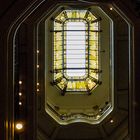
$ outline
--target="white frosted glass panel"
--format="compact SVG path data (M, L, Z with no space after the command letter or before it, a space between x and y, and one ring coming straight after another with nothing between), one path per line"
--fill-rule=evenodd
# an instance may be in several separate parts
M67 29L66 36L66 68L69 68L66 71L67 76L75 77L76 76L84 76L86 73L85 69L86 61L85 53L86 43L86 31L85 23L83 22L70 22L66 23L66 31Z

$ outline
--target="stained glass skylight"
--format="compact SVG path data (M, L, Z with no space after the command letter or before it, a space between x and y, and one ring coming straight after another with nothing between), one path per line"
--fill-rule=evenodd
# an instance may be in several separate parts
M54 79L53 80L53 84L57 86L64 93L69 91L74 92L78 91L82 91L90 93L92 89L96 87L101 83L100 79L99 60L99 32L100 34L99 25L99 20L88 10L63 10L58 16L53 19L54 21L54 30L52 30L54 39L54 58L53 71L52 69Z

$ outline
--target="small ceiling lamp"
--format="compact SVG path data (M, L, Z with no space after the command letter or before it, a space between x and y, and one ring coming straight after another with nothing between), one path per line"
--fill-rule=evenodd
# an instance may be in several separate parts
M114 123L114 120L112 119L110 119L110 123Z
M37 68L39 68L39 65L37 63Z
M37 50L37 53L39 53L39 50Z
M22 96L22 94L23 93L19 92L19 96Z
M111 6L110 8L111 12L113 9Z
M19 132L23 131L24 127L24 123L22 122L16 122L15 125L15 129L18 133Z
M22 81L19 81L20 86L22 83Z
M21 100L19 103L20 107L22 104Z

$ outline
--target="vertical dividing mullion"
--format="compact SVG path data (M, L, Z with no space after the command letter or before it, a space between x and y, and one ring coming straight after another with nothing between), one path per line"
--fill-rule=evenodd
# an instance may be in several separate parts
M90 64L89 60L90 54L89 56L90 51L89 53L90 47L90 41L89 43L90 38L89 40L90 34L89 36L90 31L90 27L89 23L87 23L88 27L88 44L87 42L88 46L88 78L89 76L89 68L90 70L89 65L90 65L89 62Z
M53 70L56 69L57 69L56 66L56 58L57 60L56 55L56 49L57 51L56 45L57 41L56 40L56 34L58 34L54 32L53 35L53 42L56 42L54 43L55 45L53 47L53 61L54 67L53 65ZM55 79L56 73L54 71L53 76L53 81ZM54 20L53 24L53 28L57 28L55 27L56 25L54 24L56 24Z
M100 59L99 54L100 56L99 50L102 50L100 49L99 48L100 44L98 43L100 43L99 36L99 32L97 32L98 36L97 40L98 44L97 48L98 46L97 50L98 48L98 55L96 52L97 57L96 55L97 59L96 64L96 68L99 69L99 57ZM99 22L97 22L98 26L98 30L100 30L99 27ZM101 63L100 62L100 64L101 64ZM98 78L99 78L99 77L98 76Z
M65 23L63 23L62 26L62 62L63 60L62 64L63 76L64 78L64 72L65 72L64 68L64 64L66 60L65 61L64 50L64 42L65 38L64 33L64 29Z

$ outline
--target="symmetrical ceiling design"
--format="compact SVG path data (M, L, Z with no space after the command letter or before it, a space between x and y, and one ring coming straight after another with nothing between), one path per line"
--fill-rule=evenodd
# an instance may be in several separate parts
M113 38L112 29L113 22L102 9L98 6L93 6L89 8L84 8L83 7L81 11L77 6L73 7L67 5L63 6L58 6L49 16L45 16L38 26L39 34L43 34L45 37L39 35L39 37L44 44L38 42L38 47L41 52L41 46L44 45L45 57L40 61L45 62L45 69L41 71L44 73L45 71L45 109L48 114L60 124L67 124L75 122L86 122L91 124L95 124L99 123L113 110L114 104L114 85L113 80L114 74L113 61ZM70 59L68 59L65 53L75 53L76 51L71 50L70 52L65 48L69 47L70 42L65 43L65 38L67 35L65 22L71 23L71 21L80 24L84 21L85 28L84 32L87 37L85 40L85 64L81 67L79 60L75 59L72 63ZM77 26L77 30L73 29L72 36L76 34L77 31L79 31ZM76 50L79 46L77 43L74 47L75 41L72 47ZM78 75L84 73L82 69L84 66L85 72L84 76ZM69 66L74 67L74 70L69 71ZM70 64L73 63L79 63L80 65L76 64ZM77 56L72 55L70 58ZM86 94L82 94L84 90ZM64 30L62 27L64 24ZM81 41L78 43L82 44ZM74 40L77 38L75 36Z
M70 91L69 93L62 97L61 91L51 84L54 79L52 70L53 68L53 57L54 59L53 50L53 25L55 17L62 12L62 8L66 10L75 9L75 7L82 8L83 4L75 6L75 4L62 2L61 4L48 6L48 2L43 2L46 3L35 10L34 12L27 14L27 19L24 19L20 27L16 29L15 37L18 41L15 43L16 47L20 47L20 55L28 52L27 56L30 57L31 51L35 59L28 67L30 72L31 64L34 68L33 70L36 75L36 85L34 85L37 89L37 103L38 111L37 109L38 119L38 140L49 139L54 139L59 140L63 139L67 140L94 139L99 139L108 138L118 140L118 139L127 138L128 130L128 110L129 78L129 55L131 27L130 20L122 14L120 17L120 11L116 8L112 6L100 4L91 6L87 5L83 8L88 11L90 6L90 11L97 19L101 19L100 24L100 28L102 31L100 34L100 40L99 55L101 67L101 79L102 83L92 91L90 95L81 94L79 90L76 94ZM24 64L20 61L20 62L24 69L26 64ZM33 49L24 49L29 46ZM29 36L33 36L30 41ZM26 55L21 55L25 58ZM27 79L31 78L29 75ZM83 134L78 133L79 131Z

